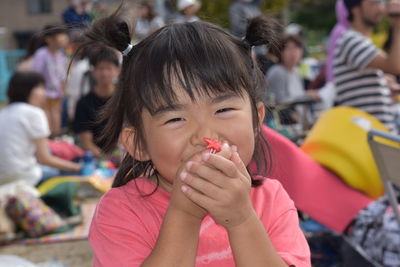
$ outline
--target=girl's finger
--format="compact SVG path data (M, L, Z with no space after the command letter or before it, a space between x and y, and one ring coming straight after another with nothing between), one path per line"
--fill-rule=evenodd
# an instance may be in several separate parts
M211 166L211 167L215 168L231 178L235 178L238 174L238 170L236 166L231 160L229 157L228 159L223 157L218 154L203 154L202 157L203 162L204 162Z
M243 175L248 176L249 176L247 169L245 165L241 159L238 153L239 152L233 152L232 155L231 159L232 161Z
M213 167L208 164L201 163L197 162L188 162L186 166L186 170L190 173L194 174L223 189L225 184L226 186L226 178L224 174L220 171Z
M183 171L180 176L180 178L184 184L189 186L193 189L204 195L210 197L208 198L217 199L222 193L222 189L206 180L201 178L196 175Z
M251 177L245 165L241 159L238 153L236 152L234 152L231 159L232 161L237 167L240 173L242 174L241 177L251 184Z
M201 207L208 211L209 210L214 206L215 201L209 197L199 192L187 185L182 185L181 188L181 190L184 194L187 197L196 204Z
M217 153L219 155L224 158L228 159L230 158L232 154L232 150L228 144L229 143L224 142L222 146L221 147L221 151Z

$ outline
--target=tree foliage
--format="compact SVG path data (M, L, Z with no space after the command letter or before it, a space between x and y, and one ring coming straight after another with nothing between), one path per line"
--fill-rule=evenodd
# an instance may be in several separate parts
M327 35L331 29L332 29L336 22L335 6L336 0L304 0L298 1L291 1L290 9L292 10L291 19L292 21L300 24L307 29L322 32Z
M202 6L199 12L199 17L203 19L220 25L223 27L228 28L229 26L229 22L228 11L230 4L236 0L202 0ZM277 14L281 13L286 6L288 0L265 0L261 3L260 7L263 12L269 14Z

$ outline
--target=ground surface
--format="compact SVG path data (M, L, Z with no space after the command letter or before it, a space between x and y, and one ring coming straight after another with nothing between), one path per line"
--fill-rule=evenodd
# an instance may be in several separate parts
M69 267L87 267L92 266L92 252L89 244L86 239L79 241L73 241L57 243L46 244L30 245L14 245L10 246L0 247L0 254L16 255L30 261L34 263L40 263L48 261L55 259L58 260L65 265Z

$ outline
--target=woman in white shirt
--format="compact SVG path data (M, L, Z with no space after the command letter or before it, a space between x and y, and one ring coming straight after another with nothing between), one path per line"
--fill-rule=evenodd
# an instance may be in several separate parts
M45 165L63 171L69 171L78 172L81 168L80 164L64 160L54 156L50 152L48 144L48 137L50 133L48 122L45 114L42 108L46 100L44 88L44 79L40 74L33 72L16 72L11 79L9 83L8 92L9 104L0 110L0 185L16 181L23 180L32 185L37 185L44 177L43 169L40 165Z

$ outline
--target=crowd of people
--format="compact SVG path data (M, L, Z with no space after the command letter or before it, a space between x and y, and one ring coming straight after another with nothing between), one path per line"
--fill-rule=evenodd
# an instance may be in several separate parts
M229 31L203 21L196 15L202 4L197 0L178 0L173 10L170 1L142 1L138 5L133 28L120 8L112 17L101 14L101 7L91 11L91 1L74 0L62 15L63 24L48 25L30 40L26 53L11 80L8 89L8 104L0 110L0 159L0 186L22 181L35 187L57 175L82 175L82 163L79 157L69 161L53 155L48 142L65 134L71 134L79 147L99 159L116 149L124 150L111 190L100 200L91 227L89 239L94 252L94 266L311 266L309 246L299 226L297 208L310 213L317 221L349 237L376 261L386 266L400 266L399 238L388 241L381 238L389 233L400 236L400 228L392 223L394 214L385 214L390 222L377 225L373 237L365 225L366 214L372 215L374 207L384 205L382 201L373 199L338 182L339 178L305 156L295 144L284 141L263 124L273 127L271 120L290 127L317 121L319 112L335 106L353 107L372 115L391 131L397 133L399 127L396 101L400 88L397 77L400 73L400 4L398 0L337 0L336 9L338 23L331 33L325 63L309 67L306 75L300 66L306 64L306 35L301 26L294 24L283 26L262 14L259 0L234 0L227 11L230 19ZM387 15L392 23L385 52L374 45L371 39L374 27ZM308 186L330 195L332 188L342 193L345 200L354 201L346 207L339 207L329 198L309 197L298 193L309 190L300 181L309 181ZM316 199L331 209L328 213L314 213ZM290 154L291 162L287 162L281 154L274 159L271 148ZM211 138L220 146L211 151L204 138ZM267 178L268 164L275 163L272 180ZM279 116L270 116L270 110L275 110ZM320 180L316 184L312 181L317 175Z

